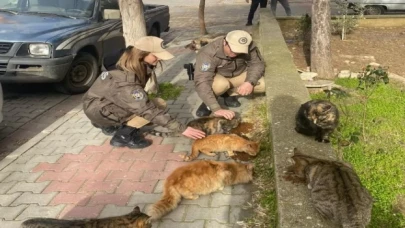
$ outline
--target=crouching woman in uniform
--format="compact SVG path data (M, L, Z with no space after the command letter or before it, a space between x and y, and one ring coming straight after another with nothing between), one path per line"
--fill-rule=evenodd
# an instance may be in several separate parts
M168 132L180 133L187 137L194 139L206 137L203 131L188 127L174 119L169 115L164 107L149 99L147 94L144 89L148 80L154 73L153 71L160 60L169 60L174 56L163 48L163 40L157 37L149 36L140 38L133 46L127 47L117 63L117 69L103 72L102 73L83 97L83 102L84 112L91 121L94 126L102 129L103 133L110 135L114 135L110 142L111 145L116 147L143 148L148 146L152 143L145 139L140 132L140 128L150 123L154 124Z

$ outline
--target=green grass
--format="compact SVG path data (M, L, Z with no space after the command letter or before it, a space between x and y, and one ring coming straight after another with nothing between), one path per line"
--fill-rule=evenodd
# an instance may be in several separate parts
M363 183L370 192L375 200L372 213L372 220L369 227L376 228L386 227L395 228L405 227L405 220L403 215L395 212L395 204L397 197L405 194L405 93L396 86L391 84L378 86L374 93L369 99L367 107L367 113L365 121L365 136L364 138L362 127L363 115L363 103L364 99L359 91L355 89L358 83L357 79L338 79L335 83L347 88L352 89L351 96L346 98L340 98L332 97L331 101L338 105L341 114L340 125L332 141L332 145L342 159L351 163L361 179ZM325 94L314 94L311 98L320 98L327 99Z
M251 110L247 111L252 116L254 116L255 122L254 122L257 133L253 140L260 140L260 150L258 155L254 162L255 167L254 169L255 175L253 183L256 189L253 194L252 203L255 211L254 216L247 221L247 227L276 227L277 221L277 203L275 186L274 175L273 157L271 144L271 140L269 128L269 122L267 118L267 113L268 107L266 106L265 99L252 104Z
M149 99L153 99L154 98L159 97L165 100L174 100L180 95L184 88L183 86L174 85L170 83L167 82L159 84L159 90L158 94L149 94Z

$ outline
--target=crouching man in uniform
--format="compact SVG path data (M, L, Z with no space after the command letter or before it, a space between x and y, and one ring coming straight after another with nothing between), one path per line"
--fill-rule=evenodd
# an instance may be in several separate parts
M118 61L116 70L106 71L102 73L83 97L83 102L84 112L91 121L94 126L102 129L103 133L110 135L114 135L110 142L111 145L116 147L143 148L149 146L151 143L145 139L139 130L144 126L150 123L157 125L157 129L162 129L165 133L169 132L180 133L189 138L195 139L204 137L205 133L196 129L188 127L174 119L167 113L164 100L149 100L147 93L145 91L145 86L149 78L151 78L155 68L160 60L168 60L174 56L163 48L163 40L157 37L148 36L140 38L133 46L127 47Z
M202 48L197 54L194 74L194 78L196 90L199 96L204 101L197 110L196 115L200 117L209 115L213 112L217 116L222 116L229 119L233 118L235 114L233 111L222 109L217 100L218 96L223 96L225 104L229 107L238 107L241 105L237 99L237 96L245 96L253 93L261 93L265 92L264 76L265 64L258 49L255 45L250 34L242 30L236 30L228 33L225 37L217 39Z

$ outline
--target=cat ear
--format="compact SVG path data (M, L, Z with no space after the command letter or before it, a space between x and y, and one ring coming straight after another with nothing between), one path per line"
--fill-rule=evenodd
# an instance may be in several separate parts
M138 213L140 213L140 209L139 206L136 206L133 210L133 212Z

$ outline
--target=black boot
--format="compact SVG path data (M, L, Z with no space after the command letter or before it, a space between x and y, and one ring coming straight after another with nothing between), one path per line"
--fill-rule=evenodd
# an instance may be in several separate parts
M108 136L110 136L114 135L118 128L117 126L102 127L99 125L95 123L91 122L93 126L97 128L102 130L102 134L103 133Z
M240 107L241 105L242 104L238 101L236 96L228 96L230 95L226 92L220 96L224 98L224 103L229 107Z
M138 149L147 147L151 145L151 142L147 141L140 133L139 135L139 129L130 127L126 125L122 125L117 131L113 137L110 142L110 146L111 145L115 147L128 147L132 149Z
M117 126L112 126L108 127L105 127L101 128L102 132L103 133L108 136L113 136L116 132L118 128Z
M196 115L199 117L209 116L211 114L211 110L209 110L209 109L203 102L199 107L196 112Z

